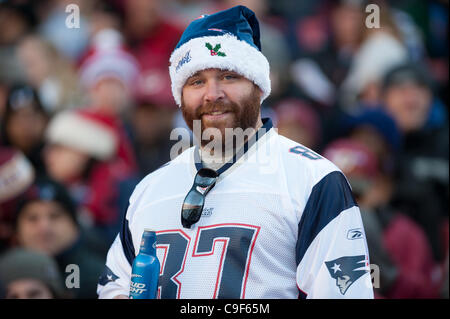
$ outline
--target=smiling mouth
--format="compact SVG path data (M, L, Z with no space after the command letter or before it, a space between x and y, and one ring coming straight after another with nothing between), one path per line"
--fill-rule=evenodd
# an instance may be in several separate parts
M205 112L201 114L201 118L208 118L212 119L217 118L217 119L222 117L223 116L227 115L225 114L230 114L233 112L229 110L214 110L216 111Z
M212 112L202 114L205 115L221 115L229 112L227 111L214 111Z

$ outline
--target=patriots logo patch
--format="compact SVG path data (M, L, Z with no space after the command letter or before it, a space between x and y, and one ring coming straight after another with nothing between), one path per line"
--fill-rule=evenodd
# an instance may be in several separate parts
M332 278L336 279L336 285L339 289L342 295L346 293L350 286L363 275L368 272L369 272L368 267L367 260L365 255L360 255L356 256L347 256L341 257L337 259L329 261L325 261L326 266Z
M103 286L105 286L107 283L112 282L118 279L119 277L113 273L109 267L107 266L105 266L105 268L102 274L99 278L99 284Z

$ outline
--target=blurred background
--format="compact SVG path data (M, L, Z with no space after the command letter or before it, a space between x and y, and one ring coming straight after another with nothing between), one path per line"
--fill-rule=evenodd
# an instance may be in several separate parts
M88 0L0 0L0 298L96 298L96 284L103 270L107 250L117 234L132 191L140 179L169 160L171 146L176 142L169 139L171 129L186 126L171 94L168 67L169 57L185 27L198 16L242 4L254 10L260 22L263 52L271 64L272 95L262 104L262 115L271 117L280 133L322 154L339 166L349 179L362 214L372 263L379 266L381 283L375 290L376 298L448 298L449 243L448 204L449 200L448 69L448 0L396 0L388 1L338 0L246 0ZM66 289L67 267L71 263L80 267L80 288ZM366 20L373 21L365 7L374 3L380 8L379 28L367 28ZM71 4L79 7L79 20L74 10Z

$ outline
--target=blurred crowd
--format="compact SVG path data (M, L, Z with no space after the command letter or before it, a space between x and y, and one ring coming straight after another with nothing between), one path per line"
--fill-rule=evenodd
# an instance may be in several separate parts
M140 179L170 160L170 149L175 142L168 138L173 128L186 127L171 94L168 67L169 58L185 27L198 16L242 4L253 10L260 21L262 48L271 65L272 95L262 104L262 115L271 117L279 133L307 146L334 162L347 176L361 211L375 276L379 275L375 290L376 298L448 298L449 239L448 208L449 197L448 74L448 0L395 0L389 1L335 0L214 0L0 0L0 298L96 298L96 284L103 271L107 250L120 229L129 196ZM69 290L71 275L67 265L78 265L80 274L78 286ZM378 22L366 6L375 3L379 9L379 27L368 28L368 22ZM78 5L80 15L69 6Z

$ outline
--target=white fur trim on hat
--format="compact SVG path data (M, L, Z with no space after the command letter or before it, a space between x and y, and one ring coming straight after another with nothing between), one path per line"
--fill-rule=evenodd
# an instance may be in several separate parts
M379 32L367 39L362 45L354 57L352 65L347 77L344 81L343 86L344 89L357 94L362 93L366 86L372 82L380 82L389 69L400 63L407 61L408 57L408 52L401 42L391 35L383 32Z
M234 36L226 34L222 36L208 36L191 39L173 52L170 59L170 64L169 71L172 83L172 92L177 105L181 107L181 95L183 86L188 78L198 71L210 68L218 68L233 71L240 74L255 83L262 90L263 94L261 102L269 96L271 89L270 76L270 68L267 58L257 49L246 42L238 39ZM210 50L205 46L208 42L213 47L220 43L221 46L218 52L223 52L226 56L212 55Z
M48 142L54 144L58 144L66 146L87 154L99 160L107 160L114 154L117 148L117 139L113 131L104 125L79 113L71 111L68 111L57 114L51 121L46 132L46 137Z

